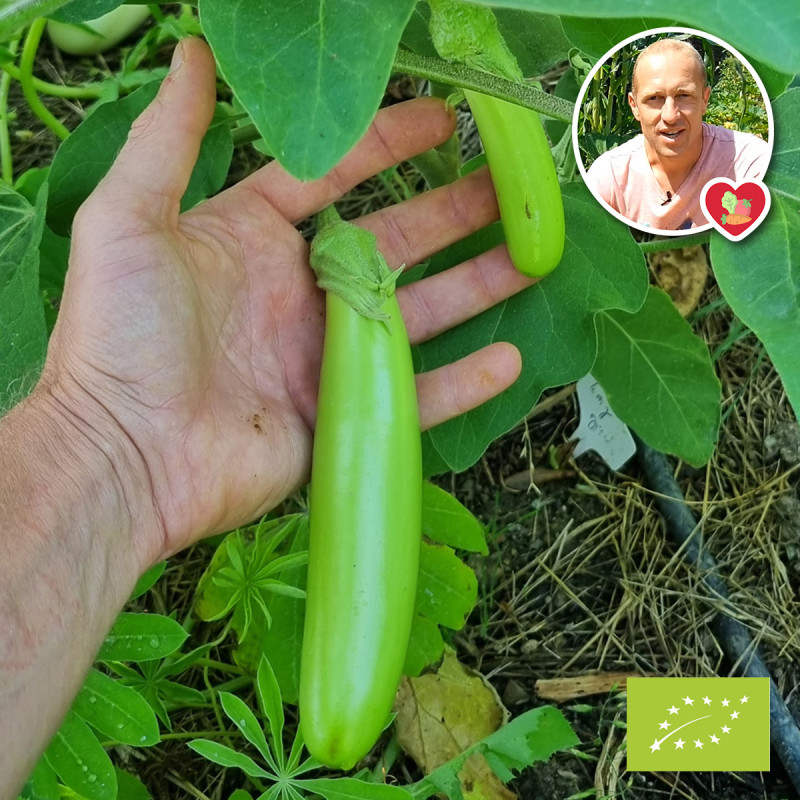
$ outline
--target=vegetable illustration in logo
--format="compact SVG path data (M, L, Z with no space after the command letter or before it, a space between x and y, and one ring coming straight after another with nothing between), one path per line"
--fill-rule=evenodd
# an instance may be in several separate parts
M724 225L740 225L752 221L752 217L749 214L751 207L752 199L739 199L736 194L730 191L726 191L721 200L721 204L728 212L727 214L723 213L721 217L721 223Z

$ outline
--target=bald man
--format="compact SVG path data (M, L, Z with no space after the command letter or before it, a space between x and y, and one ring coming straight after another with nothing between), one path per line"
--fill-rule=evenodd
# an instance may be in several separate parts
M708 224L700 205L701 189L711 178L725 177L737 183L755 178L764 179L772 147L757 136L707 124L703 120L710 94L705 67L697 50L687 42L666 37L642 50L636 61L628 100L634 116L641 126L641 134L600 156L587 171L587 183L597 196L627 219L640 225L663 230L681 230Z

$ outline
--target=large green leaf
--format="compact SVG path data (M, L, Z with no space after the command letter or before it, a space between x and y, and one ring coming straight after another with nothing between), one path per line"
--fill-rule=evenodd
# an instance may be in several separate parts
M497 8L495 12L497 27L516 58L522 73L528 77L540 75L558 61L562 61L569 45L559 18L550 14L541 14L510 8ZM403 33L403 44L421 55L438 57L428 29L430 11L426 3L418 3Z
M73 0L51 15L52 18L62 22L71 23L77 23L95 19L113 10L122 4L125 0Z
M53 329L57 314L56 310L62 295L70 248L70 239L55 234L48 226L44 224L39 245L39 284L42 294L48 335ZM34 206L39 192L48 179L50 168L49 166L28 169L14 183L14 189Z
M569 42L565 36L560 20L556 15L537 13L512 9L496 9L495 13L500 31L509 47L516 57L523 74L528 77L533 77L543 73L554 64L563 60L569 47Z
M581 183L563 186L567 237L563 259L554 272L530 288L420 347L420 364L425 371L450 362L494 341L511 341L521 350L523 371L516 383L499 397L473 411L432 430L426 440L426 474L442 464L458 472L474 463L490 443L513 427L532 409L543 389L579 379L591 369L596 353L595 313L611 308L635 312L645 300L649 278L643 257L626 226L605 212ZM472 255L468 242L431 260L433 272ZM482 232L479 247L486 247L488 232Z
M656 26L653 22L664 18L665 12L681 23L707 32L783 71L795 73L800 71L800 49L796 46L800 36L800 14L795 0L773 0L767 8L746 0L729 0L715 13L710 14L708 5L694 0L674 0L667 6L658 0L539 0L474 0L482 4L586 18L641 18L645 24L640 30Z
M160 81L151 81L122 99L102 104L91 113L62 144L55 156L50 171L50 195L48 200L47 221L56 233L66 234L78 208L106 174L126 140L133 122L155 97L160 85ZM233 149L229 125L223 117L212 123L203 140L199 156L181 204L182 210L192 207L221 188L227 175Z
M731 242L716 233L712 238L710 252L713 268L718 284L735 314L752 329L763 343L786 388L787 395L796 413L800 416L800 373L797 356L797 343L800 338L800 214L800 90L794 87L772 103L775 120L775 144L766 182L772 193L771 209L761 226L744 241Z
M22 196L0 182L0 414L24 397L33 386L43 362L47 344L47 333L39 286L39 246L44 225L45 190L40 191L37 204L33 206Z
M781 194L773 196L770 212L760 228L742 242L731 242L717 234L712 238L710 254L717 281L733 311L762 341L783 382L787 395L796 415L800 416L800 371L798 359L798 343L800 339L800 202Z
M500 32L516 58L524 76L531 77L540 75L555 63L564 59L570 44L565 36L560 19L556 16L513 9L496 9L495 14ZM430 13L427 4L418 2L402 36L403 44L421 55L437 57L437 52L432 42L428 27Z
M74 712L70 710L65 717L64 721L45 752L45 757L48 763L59 776L62 782L86 800L115 800L117 793L116 775L110 759L86 723Z
M353 0L333 0L288 4L274 0L241 0L235 3L199 0L201 25L213 50L222 73L247 111L270 149L289 172L303 180L318 178L330 170L366 131L377 110L389 77L398 43L416 0L375 0L367 4Z
M766 182L773 195L779 194L790 200L800 202L800 88L792 88L776 99L772 104L775 126L775 139L771 161L766 178ZM758 231L749 237L748 241L756 240L758 236Z
M720 423L720 384L714 373L707 347L693 332L665 292L651 287L644 305L634 314L610 310L596 315L599 337L597 359L591 372L600 383L614 412L638 433L643 440L656 449L677 455L696 467L705 462L712 454Z
M652 28L677 25L673 18L645 19L641 17L612 19L604 18L591 18L563 17L561 21L566 35L570 42L591 57L598 59L625 39ZM792 74L763 63L745 52L753 67L764 83L770 98L779 95L791 81Z
M38 17L52 15L55 11L66 4L69 0L1 0L0 5L0 42L6 42L14 34L33 22Z
M639 17L609 19L596 17L575 17L565 16L561 19L564 32L568 40L576 47L593 58L598 59L622 41L633 35L651 28L676 25L675 20L671 18L647 19Z

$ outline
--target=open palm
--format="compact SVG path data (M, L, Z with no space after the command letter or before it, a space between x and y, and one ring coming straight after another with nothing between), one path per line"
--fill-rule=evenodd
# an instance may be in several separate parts
M151 491L152 520L145 545L150 561L165 557L205 535L249 522L300 487L308 478L324 327L324 300L308 264L308 247L294 224L337 199L362 179L443 141L452 131L453 119L439 100L421 99L382 110L359 145L326 178L304 185L274 164L181 216L178 208L214 106L214 59L199 39L182 42L183 65L166 79L157 99L135 123L130 138L108 175L77 214L65 293L46 368L74 413L92 427L101 415L139 461ZM390 266L414 264L496 218L497 210L490 178L477 172L460 181L359 221L373 231ZM530 283L513 270L503 247L480 258L399 291L401 306L412 341L422 341L492 305ZM499 344L417 379L422 423L427 428L493 397L517 377L520 357L512 346Z

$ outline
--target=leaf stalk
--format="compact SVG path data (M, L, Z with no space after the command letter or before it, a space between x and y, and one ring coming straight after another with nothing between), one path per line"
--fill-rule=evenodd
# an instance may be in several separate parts
M547 93L538 88L528 84L515 82L472 68L433 57L423 56L400 48L395 56L394 67L395 71L479 92L516 104L561 121L571 124L574 108L574 104L564 99Z

